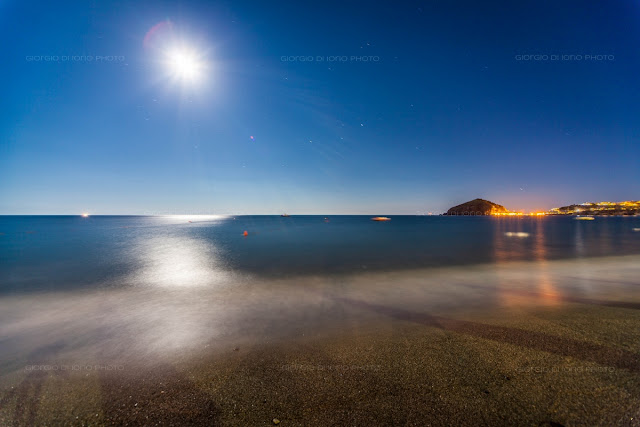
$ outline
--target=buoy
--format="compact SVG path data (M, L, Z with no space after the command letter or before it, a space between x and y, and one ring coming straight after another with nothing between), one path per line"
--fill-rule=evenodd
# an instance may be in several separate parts
M244 231L243 236L246 236L244 237L248 236L248 231Z

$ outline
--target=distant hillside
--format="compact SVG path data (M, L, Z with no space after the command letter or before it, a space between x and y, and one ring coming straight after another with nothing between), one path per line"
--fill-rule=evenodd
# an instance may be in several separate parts
M490 215L494 213L505 213L509 212L504 206L479 198L450 208L445 215Z
M551 209L550 214L563 215L636 215L640 214L640 201L625 201L623 202L599 202L576 204Z

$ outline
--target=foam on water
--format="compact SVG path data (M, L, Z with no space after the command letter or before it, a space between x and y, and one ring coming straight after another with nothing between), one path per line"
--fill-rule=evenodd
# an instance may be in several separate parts
M0 364L5 370L20 369L24 364L36 361L66 360L70 363L84 363L96 359L122 362L128 358L156 360L196 354L202 351L222 351L237 342L262 340L267 341L339 328L345 324L365 329L376 322L389 321L384 316L358 308L358 304L449 316L457 316L471 311L489 312L493 310L547 306L559 308L576 303L603 305L623 302L640 306L639 292L640 256L626 256L600 259L508 263L504 264L390 272L367 272L338 277L310 276L304 279L265 279L249 276L229 277L221 286L137 286L78 291L48 292L8 296L0 299L0 334L3 338L0 354ZM202 265L195 269L198 276L204 274Z

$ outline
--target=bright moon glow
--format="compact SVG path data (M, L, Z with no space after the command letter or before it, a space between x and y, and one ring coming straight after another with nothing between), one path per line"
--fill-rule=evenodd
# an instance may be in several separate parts
M168 64L171 75L178 80L190 82L194 82L200 79L204 70L204 65L198 55L190 49L182 48L175 48L168 53Z

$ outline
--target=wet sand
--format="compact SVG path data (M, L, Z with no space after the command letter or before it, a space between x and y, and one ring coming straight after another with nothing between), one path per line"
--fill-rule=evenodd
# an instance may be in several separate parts
M458 268L353 275L340 278L315 277L263 282L245 276L213 288L169 289L133 289L65 294L37 294L3 298L0 302L0 425L274 425L274 419L285 425L640 425L640 257L628 256L567 261L516 263Z

